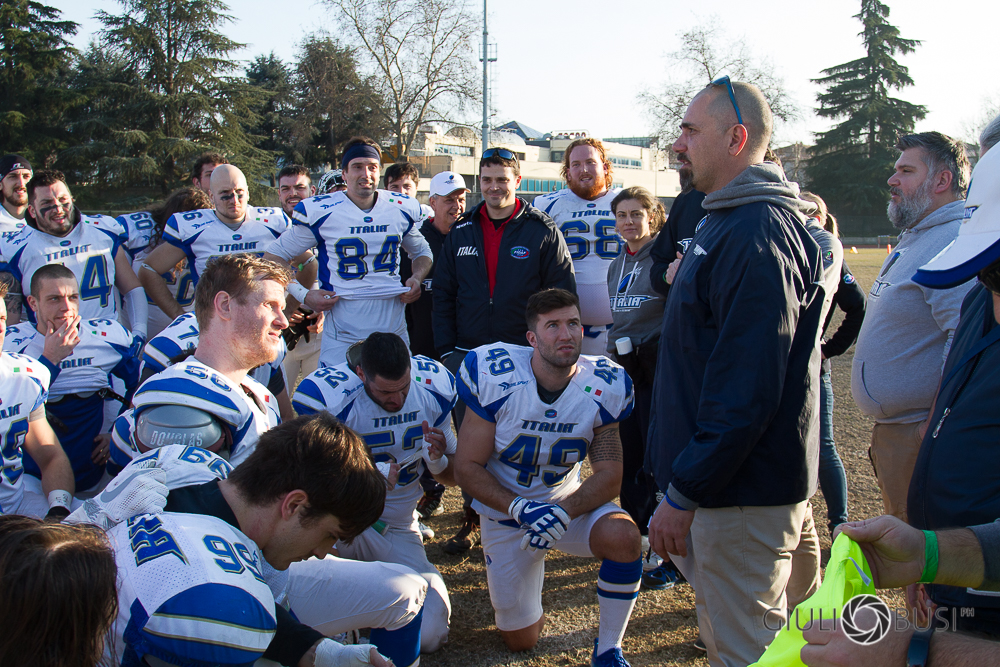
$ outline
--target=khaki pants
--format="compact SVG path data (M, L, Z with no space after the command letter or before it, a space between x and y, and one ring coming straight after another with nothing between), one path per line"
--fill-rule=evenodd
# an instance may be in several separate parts
M786 588L787 605L790 612L803 601L813 595L818 589L821 583L821 553L818 535L814 523L811 504L807 502L799 543L792 553L792 572Z
M884 424L876 423L872 432L870 453L881 492L885 513L895 516L903 521L907 521L906 505L909 486L922 440L918 432L922 422L902 424Z
M687 541L688 557L681 558L673 555L672 559L694 588L700 635L708 650L709 663L714 667L743 667L757 661L774 638L780 621L787 617L786 589L792 570L792 552L799 545L808 501L792 505L768 507L735 507L697 510Z

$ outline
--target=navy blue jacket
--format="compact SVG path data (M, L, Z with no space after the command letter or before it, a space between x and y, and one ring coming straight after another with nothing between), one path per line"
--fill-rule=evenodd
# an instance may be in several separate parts
M969 350L998 326L994 318L991 293L979 283L968 293L963 303L960 320L943 372L943 379L928 430L923 440L911 480L907 502L908 521L915 527L928 531L990 523L1000 517L1000 371L1000 342L995 342L959 366ZM929 587L932 599L940 605L1000 608L1000 597L968 594L964 588L934 585Z
M820 356L817 342L821 322L823 299L821 251L799 220L790 211L762 201L733 208L713 210L689 244L666 303L653 399L654 412L647 452L649 467L661 489L666 489L672 499L686 508L793 505L812 496L817 487Z

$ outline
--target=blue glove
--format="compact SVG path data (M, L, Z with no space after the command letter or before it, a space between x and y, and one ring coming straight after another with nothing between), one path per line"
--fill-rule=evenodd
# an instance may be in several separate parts
M529 528L524 535L520 544L520 549L530 551L541 550L546 551L552 548L555 544L555 540L549 539L546 535L538 533Z
M526 500L518 496L509 506L508 512L511 517L519 522L522 528L532 530L540 535L544 535L553 543L564 535L570 522L570 517L560 505Z

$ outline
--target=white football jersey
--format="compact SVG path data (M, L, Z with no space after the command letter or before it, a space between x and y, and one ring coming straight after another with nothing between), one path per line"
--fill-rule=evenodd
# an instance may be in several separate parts
M226 479L233 470L232 465L220 456L200 447L179 445L166 445L144 453L134 452L134 458L124 463L133 467L151 468L155 467L164 470L166 477L165 485L170 490L187 486L204 484L213 480Z
M146 409L160 405L182 405L202 410L218 418L224 427L228 427L232 438L229 461L235 467L249 456L255 447L260 435L280 422L276 400L264 386L248 377L238 386L234 386L230 380L210 367L191 357L147 379L140 387L133 398L133 422ZM130 433L134 433L134 425L130 425Z
M17 218L10 214L4 206L0 203L0 240L6 240L20 233L26 226L25 220Z
M8 269L21 284L24 291L28 291L34 271L47 264L63 264L77 276L80 286L79 314L84 319L118 319L115 280L115 257L124 240L124 231L114 218L102 215L84 216L71 232L63 237L53 236L26 226L17 236L0 241L0 258L7 263ZM25 308L26 318L34 324L35 316L31 308Z
M126 236L125 247L131 259L133 270L138 274L145 259L153 249L150 245L155 228L155 223L148 212L138 212L117 217L117 221L125 230ZM194 292L194 284L188 262L185 260L180 270L173 269L161 275L165 281L171 295L187 312L193 308ZM148 327L150 333L161 330L169 323L168 318L147 294L150 321Z
M0 513L16 513L23 497L23 465L21 448L28 432L28 418L31 413L45 404L50 375L48 370L36 360L23 356L5 352L0 354L0 436L4 444L0 453L2 464L0 471Z
M302 380L293 397L293 407L300 416L326 410L363 437L376 462L395 462L403 465L395 489L388 493L382 518L389 525L406 528L412 524L414 511L423 491L418 481L424 470L422 422L426 420L431 426L442 428L447 440L446 453L453 454L455 450L455 437L451 428L450 415L456 401L455 378L443 365L421 355L411 359L411 381L406 400L398 412L388 412L375 403L366 393L362 382L346 363L338 366L319 369Z
M121 378L130 390L138 383L138 358L143 340L127 331L119 322L105 319L97 319L80 322L80 341L69 355L58 364L59 371L49 388L49 398L54 400L69 394L91 392L110 387L109 379L111 375ZM38 360L44 352L45 337L29 322L8 327L3 344L4 351L22 354Z
M177 318L159 334L151 339L143 350L143 370L149 369L158 374L172 364L170 360L188 350L193 350L197 348L199 337L198 323L194 313L185 313ZM266 387L275 375L282 373L281 365L287 353L287 347L282 337L276 359L268 364L264 364L250 371L248 375Z
M576 373L560 396L551 404L542 402L530 363L533 348L502 344L480 346L469 353L460 368L457 391L467 407L484 419L496 424L495 449L486 467L505 487L526 499L557 503L572 494L581 485L580 468L596 429L623 420L630 414L634 401L631 381L622 367L602 356L579 356ZM507 521L510 517L475 500L473 508L491 518Z
M248 207L244 222L234 231L217 217L214 209L207 209L177 213L168 220L162 236L163 240L183 250L187 256L194 283L204 271L207 263L213 257L245 252L261 256L270 243L289 228L289 220L280 208L258 207Z
M362 211L342 192L313 197L299 202L293 212L292 229L267 250L288 260L313 247L318 249L318 279L323 290L332 290L345 297L401 286L399 271L400 247L404 247L412 257L430 253L428 245L416 226L422 215L418 201L400 194L378 189L376 203L369 212Z
M562 233L570 251L578 284L598 284L606 287L609 262L620 253L621 239L615 230L615 218L611 210L611 202L620 193L620 189L610 190L598 198L592 201L581 198L569 189L564 189L536 197L533 204L552 218Z
M106 642L106 664L111 664L110 647L117 649L117 665L139 665L147 653L173 664L200 664L245 665L260 658L274 637L277 626L274 596L265 579L262 554L256 544L238 529L220 519L205 515L165 513L138 515L108 531L108 537L115 554L118 572L119 613L115 623L115 642Z

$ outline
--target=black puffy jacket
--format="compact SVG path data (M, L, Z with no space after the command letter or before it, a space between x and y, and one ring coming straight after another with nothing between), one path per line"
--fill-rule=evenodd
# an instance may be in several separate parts
M506 224L500 244L494 293L491 297L484 254L480 212L486 203L481 203L457 221L446 238L435 269L433 284L434 306L434 342L439 354L444 355L457 349L466 350L494 342L525 345L527 329L525 311L528 298L541 289L556 287L577 292L571 256L562 235L551 218L522 199L518 214Z

